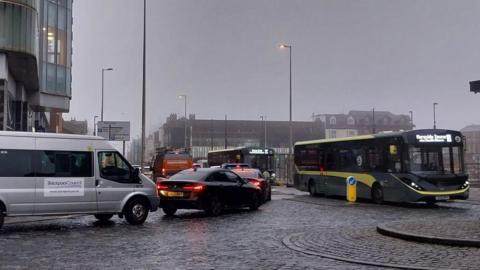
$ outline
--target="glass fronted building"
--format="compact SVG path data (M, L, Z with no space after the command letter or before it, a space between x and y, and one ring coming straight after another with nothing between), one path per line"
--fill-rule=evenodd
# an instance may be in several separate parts
M71 66L72 44L72 0L0 0L0 130L30 130L34 127L38 131L55 131L58 127L60 114L68 111L71 97Z

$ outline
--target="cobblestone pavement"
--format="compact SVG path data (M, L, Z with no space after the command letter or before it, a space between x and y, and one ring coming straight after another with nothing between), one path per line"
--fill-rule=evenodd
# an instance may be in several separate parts
M367 202L351 204L340 199L324 198L312 198L305 195L290 195L277 190L272 201L264 205L257 211L252 212L244 210L231 211L219 217L207 217L200 211L180 211L176 217L168 218L159 211L151 214L143 226L131 226L121 219L115 218L109 223L99 223L91 216L81 216L34 222L6 224L0 232L0 269L24 269L28 268L43 269L161 269L386 269L379 267L359 264L326 257L319 253L309 254L290 248L284 244L284 239L290 239L300 246L320 252L323 247L338 247L330 252L339 256L400 263L410 259L411 263L419 262L423 265L430 265L448 268L476 266L480 265L478 249L442 247L425 244L418 244L380 235L375 232L375 225L389 221L419 219L440 220L446 218L471 219L480 217L480 206L469 203L447 203L434 207L419 205L377 205ZM412 258L409 249L422 251L421 255ZM375 253L382 247L396 251Z
M480 244L480 219L464 220L460 222L456 219L428 220L422 219L424 220L415 220L397 221L381 224L380 225L383 229L406 234L409 235L417 235L430 238L447 239L455 239L459 241L463 240L466 241L475 242L478 247Z

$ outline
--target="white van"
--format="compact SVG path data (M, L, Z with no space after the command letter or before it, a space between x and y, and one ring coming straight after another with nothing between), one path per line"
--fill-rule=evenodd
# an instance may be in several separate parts
M140 173L138 169L134 169L122 155L107 141L100 137L76 135L0 131L0 228L3 224L4 217L15 216L41 215L92 214L98 219L104 221L110 219L114 214L118 214L121 218L125 217L130 224L141 224L146 220L149 211L156 211L159 204L159 199L155 183Z

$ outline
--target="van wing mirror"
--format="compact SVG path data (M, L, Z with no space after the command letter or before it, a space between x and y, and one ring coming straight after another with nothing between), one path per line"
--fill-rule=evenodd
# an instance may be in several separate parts
M139 168L134 168L132 175L132 178L136 180L140 180L140 172Z

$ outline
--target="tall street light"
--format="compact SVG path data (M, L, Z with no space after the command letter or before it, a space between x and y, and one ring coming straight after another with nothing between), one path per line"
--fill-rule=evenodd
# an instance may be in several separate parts
M433 125L433 129L436 129L436 106L439 104L435 102L433 104L433 118L434 122Z
M288 182L293 176L292 151L293 139L292 118L292 49L293 49L291 45L285 44L281 44L280 47L282 49L288 49L289 51L289 174L287 180L287 185L292 184Z
M185 94L183 94L178 96L179 99L184 99L184 118L185 116L184 123L184 148L187 149L187 95Z
M100 117L96 115L94 117L94 121L93 122L94 126L93 135L96 136L96 118Z
M113 71L113 68L102 68L102 88L101 105L101 120L103 123L104 119L104 87L104 72L107 71Z
M261 121L262 120L264 128L264 135L263 133L264 137L263 146L265 149L267 146L267 135L266 120L266 116L260 116Z
M141 165L140 169L142 173L143 172L144 166L144 162L145 140L145 122L146 112L145 108L146 98L146 0L144 0L143 21L143 54L142 85L142 114L141 145Z

